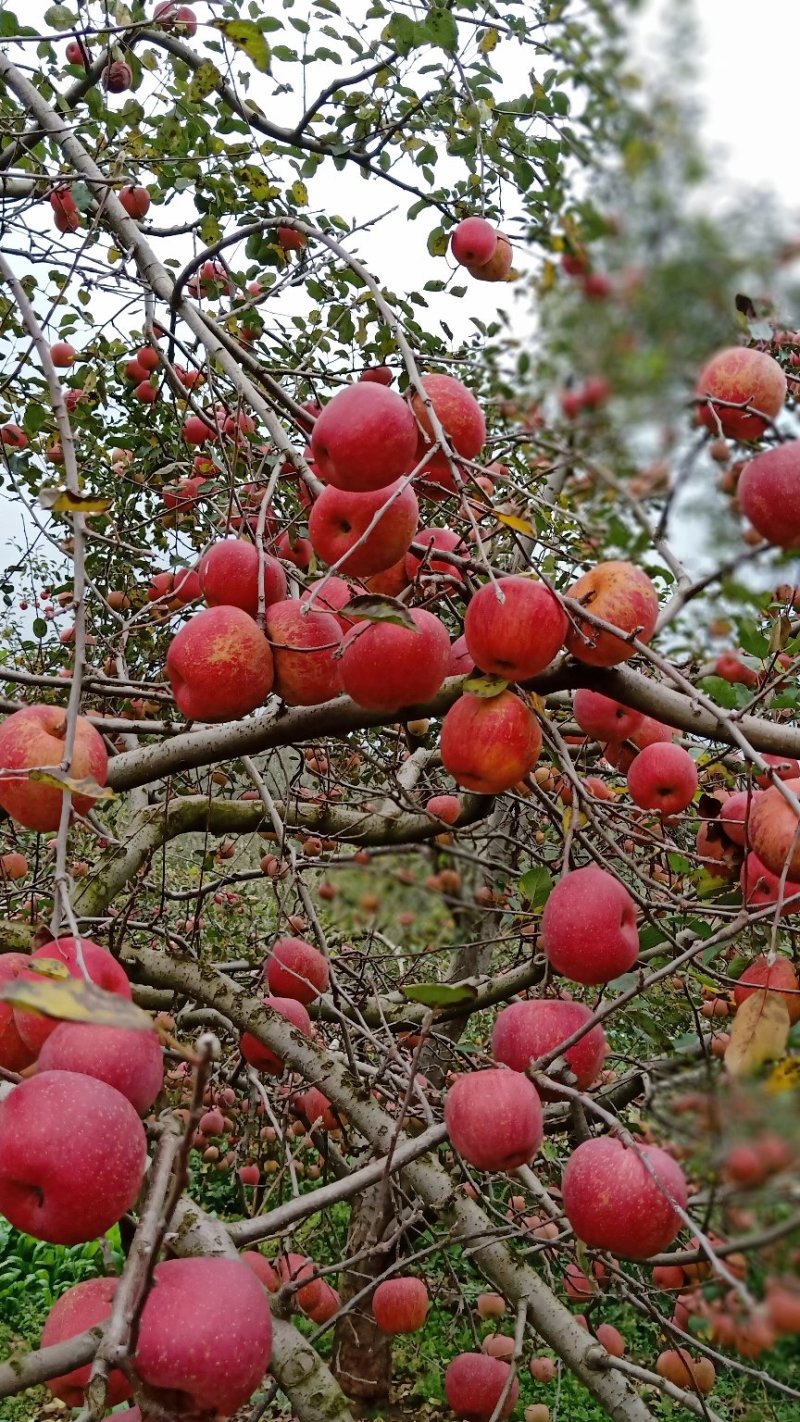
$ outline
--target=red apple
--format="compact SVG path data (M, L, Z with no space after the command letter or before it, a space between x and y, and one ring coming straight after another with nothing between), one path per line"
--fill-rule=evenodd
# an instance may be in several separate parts
M581 729L588 735L601 742L618 742L628 739L642 724L644 717L642 713L600 693L583 688L575 692L573 704L575 718Z
M483 281L504 281L508 279L513 263L513 249L510 241L505 233L497 232L497 243L492 257L484 264L470 264L467 268L473 278Z
M84 1331L108 1320L119 1279L98 1277L77 1283L64 1292L50 1310L46 1318L39 1345L46 1348L63 1342ZM92 1367L91 1362L66 1374L48 1380L47 1385L51 1392L71 1409L81 1407L85 1401L85 1393ZM115 1369L109 1374L106 1405L114 1407L130 1397L133 1391L132 1384L121 1371Z
M740 509L754 527L769 543L782 548L795 548L800 546L800 441L794 440L777 446L761 453L745 464L736 488L736 496Z
M77 939L67 936L46 942L25 961L29 964L41 960L56 962L72 979L84 978L84 967L89 979L100 988L129 1000L133 997L130 984L123 968L106 949L86 938ZM14 1015L16 1027L24 1043L38 1055L45 1041L58 1025L58 1019L15 1008ZM28 980L40 982L42 975L22 966L20 970Z
M238 607L254 619L258 614L259 567L263 567L262 575L266 607L286 598L288 585L284 569L276 558L266 554L260 559L258 550L252 543L233 538L214 543L199 562L198 575L203 597L209 607L225 605Z
M153 13L153 21L165 29L174 30L177 34L192 38L197 32L197 19L192 9L186 6L178 4L175 0L164 0L157 5Z
M572 1152L562 1179L562 1198L565 1215L578 1238L589 1246L634 1259L644 1259L667 1248L683 1226L675 1206L685 1210L688 1194L685 1177L678 1163L663 1150L654 1146L625 1147L619 1140L606 1136L584 1141Z
M456 1078L445 1099L444 1118L450 1140L455 1150L476 1169L488 1171L509 1171L530 1162L540 1146L543 1134L543 1117L540 1099L534 1085L522 1074L497 1068L465 1073Z
M510 1004L497 1017L491 1039L492 1056L515 1071L525 1072L531 1062L549 1054L590 1020L592 1012L583 1004L575 1001L558 999L529 999ZM579 1089L584 1090L590 1086L600 1071L607 1049L606 1039L601 1024L596 1024L580 1040L566 1051L565 1058ZM543 1099L548 1099L546 1089L536 1087Z
M752 688L759 686L759 678L756 672L744 662L739 654L733 650L721 654L717 658L714 665L714 674L733 684L740 684Z
M19 1034L11 1004L0 1000L0 1065L9 1071L18 1072L22 1071L36 1059L36 1051L29 1047ZM5 953L0 956L0 985L14 980L25 970L29 962L28 955L21 953Z
M148 378L136 385L133 393L135 398L144 403L155 403L158 397L158 388Z
M151 205L150 193L146 187L139 185L128 185L121 190L119 196L120 201L127 214L134 219L142 219L147 213Z
M85 69L88 68L88 55L82 43L76 39L67 44L66 49L66 56L68 63L80 66Z
M53 1070L82 1073L106 1082L128 1099L140 1115L145 1115L155 1101L162 1087L164 1070L161 1046L156 1032L65 1021L57 1025L41 1048L37 1064L39 1072Z
M320 951L303 939L295 937L278 938L273 945L266 963L265 974L270 993L280 998L293 998L304 1004L309 1004L328 989L330 975L328 961Z
M213 441L219 438L220 431L213 419L206 419L193 414L187 417L182 427L182 434L185 441L191 445L199 445L208 441Z
M478 793L497 794L510 789L530 772L541 753L542 737L535 715L525 703L510 690L492 698L483 698L471 693L463 694L447 712L442 723L440 746L443 766L461 786Z
M300 597L301 604L312 602L313 610L333 615L343 632L349 631L354 624L350 618L340 616L341 610L353 600L354 590L345 580L334 575L327 575L325 578L310 584Z
M259 1070L278 1075L283 1072L284 1064L281 1058L257 1040L253 1034L246 1032L241 1037L240 1048L243 1056L248 1063ZM306 1035L311 1035L312 1029L311 1020L305 1006L294 997L267 996L263 999L264 1005L288 1020L296 1029Z
M215 606L199 612L173 637L167 656L167 672L178 708L188 719L212 722L239 719L263 704L273 685L273 657L266 638L251 617L238 606Z
M480 405L467 387L453 377L445 374L433 374L423 377L422 386L444 431L457 454L467 459L474 459L482 449L486 436L485 420ZM428 441L434 441L435 437L427 405L419 394L415 394L412 400L412 407L422 432Z
M732 793L723 803L720 814L720 821L728 837L735 844L741 847L745 846L748 830L748 822L751 807L758 795L758 791L746 789Z
M756 797L752 802L748 820L749 840L753 850L761 861L773 874L780 876L788 864L787 875L794 883L800 880L800 836L797 813L785 799L779 787L771 786ZM800 779L792 779L784 782L788 789L797 797L800 793Z
M339 695L342 690L341 662L335 657L342 643L341 627L335 617L315 609L308 613L299 601L287 599L273 604L267 611L266 632L272 648L275 668L275 690L289 706L310 706L321 704Z
M272 1325L267 1293L255 1275L238 1259L212 1257L169 1259L156 1265L152 1283L141 1314L133 1362L136 1374L156 1392L165 1412L188 1416L228 1417L246 1404L263 1378L271 1357Z
M330 484L355 492L366 492L385 488L413 468L417 441L417 430L410 408L397 392L372 382L358 382L339 391L322 410L315 422L311 437L311 450L322 477Z
M423 576L434 574L444 574L463 582L463 574L459 568L445 559L435 557L435 551L456 552L465 557L467 551L459 534L448 528L427 528L415 533L413 540L414 544L424 546L428 551L423 557L412 551L407 552L405 559L405 569L408 577L412 580L422 571Z
M749 852L743 862L740 875L740 884L745 904L755 908L778 903L779 896L788 906L782 907L781 914L798 912L800 908L800 898L791 903L787 902L800 894L800 882L794 882L787 879L781 894L780 875L772 873L761 861L755 853Z
M64 759L67 716L63 708L51 705L33 705L12 713L0 726L0 768L4 773L0 778L0 805L17 823L34 830L56 830L60 823L64 793L59 787L28 778L28 772L46 767L57 771ZM85 717L78 716L69 776L74 781L90 780L104 787L107 773L108 757L102 737ZM84 816L93 807L96 796L74 793L71 803L75 812Z
M75 349L69 342L61 341L51 345L50 350L51 359L56 367L63 368L68 368L74 363L77 353Z
M302 250L307 246L308 240L307 234L287 225L278 225L276 232L277 243L285 252Z
M326 1132L338 1129L341 1123L330 1101L317 1087L311 1086L306 1091L295 1093L291 1099L292 1106L297 1115L304 1120L311 1129L321 1129Z
M542 945L554 971L576 982L592 985L608 982L630 970L638 958L639 947L635 904L624 885L613 875L594 864L568 872L562 877L549 896L542 916L541 929Z
M732 347L717 352L701 370L695 389L696 397L712 397L698 406L698 421L716 434L721 433L729 438L748 441L760 438L767 426L767 421L743 410L727 408L713 403L713 398L749 407L773 420L783 408L787 392L786 378L779 364L767 353L742 347Z
M653 635L658 614L658 597L650 577L631 563L613 560L599 564L581 577L569 590L568 597L598 617L618 628L625 634L636 634L638 640L647 643ZM614 666L634 655L632 644L611 632L595 627L568 609L572 618L566 636L567 649L580 661L597 666Z
M459 797L452 795L437 795L428 800L425 808L428 813L451 825L455 824L461 814L462 806Z
M313 555L313 549L309 539L296 535L296 531L287 529L282 532L276 542L275 549L277 556L282 560L291 564L295 567L304 572L309 568Z
M510 576L482 585L470 602L465 616L464 633L468 651L476 665L487 674L500 676L509 681L523 681L536 675L549 665L562 645L567 631L567 619L558 600L543 583L521 576Z
M654 743L642 750L634 759L627 774L627 784L634 803L645 810L656 810L665 815L679 814L691 803L698 786L698 776L695 761L685 749L672 743Z
M357 625L345 638L341 666L344 691L358 704L367 708L389 711L404 706L423 704L431 699L440 688L445 678L450 654L450 642L446 627L436 616L422 609L412 609L411 614L416 630L392 623L384 622Z
M402 559L384 572L365 579L364 584L367 590L382 596L398 597L410 583L405 570L405 560Z
M312 1260L298 1253L290 1252L279 1257L277 1261L279 1276L282 1284L301 1285L296 1290L294 1296L299 1307L305 1312L318 1306L323 1297L322 1280L317 1276L315 1266Z
M761 759L770 770L756 775L756 782L763 789L767 789L774 783L773 776L781 780L793 780L800 776L800 762L794 758L780 755L761 753Z
M445 1375L445 1394L449 1406L456 1416L467 1422L491 1422L496 1413L498 1422L502 1422L513 1410L519 1397L519 1382L514 1376L504 1404L498 1414L497 1409L509 1379L510 1363L481 1353L462 1353L455 1357L448 1366Z
M465 637L462 635L452 642L447 674L448 677L469 675L474 670L474 662L468 650Z
M612 291L612 283L610 279L605 273L595 272L589 272L584 277L582 283L584 294L591 300L602 300L608 297Z
M372 1304L373 1316L382 1332L392 1335L414 1333L424 1326L430 1302L427 1288L423 1280L410 1276L395 1276L380 1283L373 1294Z
M364 577L385 571L406 555L417 528L419 511L416 495L410 486L403 488L398 482L388 487L370 492L353 492L330 485L316 500L311 510L308 527L310 541L319 559L330 566L336 564L346 576Z
M0 441L4 446L17 449L24 449L29 443L28 438L19 425L10 422L0 426Z
M734 990L734 1001L738 1007L755 992L764 989L781 996L787 1007L792 1024L800 1020L800 980L792 964L786 957L778 956L771 965L766 954L761 954L742 973Z
M246 1250L239 1256L241 1260L255 1275L260 1281L266 1290L271 1293L277 1293L281 1286L281 1280L273 1265L257 1250Z
M392 385L394 378L394 374L390 367L384 365L365 368L359 376L359 380L371 383L375 383L386 386Z
M497 229L483 217L474 216L462 220L452 232L450 242L451 253L456 262L467 267L483 265L489 262L494 255L498 242Z
M322 1287L319 1302L312 1308L306 1309L306 1316L317 1325L322 1325L331 1321L339 1311L341 1307L341 1296L325 1279L320 1280Z
M0 1104L0 1209L12 1226L56 1245L82 1243L107 1232L133 1204L141 1186L146 1160L146 1141L143 1126L131 1103L105 1082L74 1072L50 1071L21 1082Z

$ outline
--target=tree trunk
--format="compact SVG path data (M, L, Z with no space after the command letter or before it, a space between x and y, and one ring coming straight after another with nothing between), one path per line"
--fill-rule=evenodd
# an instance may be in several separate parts
M346 1396L365 1402L374 1402L388 1398L392 1375L391 1337L381 1332L372 1316L368 1297L336 1322L331 1366L334 1375ZM384 1272L395 1256L396 1251L368 1247L380 1243L393 1217L392 1194L381 1181L362 1192L353 1200L347 1242L347 1259L369 1250L342 1274L340 1284L341 1302L346 1303Z

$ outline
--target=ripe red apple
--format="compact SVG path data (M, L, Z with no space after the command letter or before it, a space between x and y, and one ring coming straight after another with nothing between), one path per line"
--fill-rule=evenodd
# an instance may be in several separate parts
M292 1098L292 1106L298 1116L302 1118L310 1128L332 1131L337 1129L341 1124L328 1098L317 1087L311 1086L306 1091L297 1093Z
M435 557L435 551L456 552L465 557L467 551L459 534L448 528L428 528L417 531L413 538L413 544L422 545L429 550L424 557L412 551L407 552L405 558L405 568L408 578L413 580L419 574L421 569L424 576L440 573L445 574L463 583L463 575L459 568L445 559Z
M752 688L759 686L759 678L756 672L744 662L739 654L733 650L719 654L714 665L714 674L733 684L741 684Z
M467 459L475 459L485 442L486 428L483 413L476 399L463 383L446 374L434 374L423 377L422 385L437 417L456 453ZM412 408L424 437L431 443L435 438L427 405L418 393L412 398ZM422 454L426 445L422 440Z
M137 350L135 358L138 364L150 374L155 371L160 363L161 358L160 353L154 346L146 345Z
M316 554L326 564L339 566L343 574L355 577L366 577L385 571L406 555L417 528L419 511L416 495L410 485L403 489L399 481L387 488L369 492L353 492L331 485L322 492L312 507L308 524L309 538Z
M278 1075L282 1074L284 1066L283 1060L268 1048L259 1042L253 1034L246 1032L241 1036L240 1049L246 1061L259 1070ZM263 999L264 1005L288 1020L296 1029L306 1035L312 1035L311 1020L305 1006L294 997L284 997L268 996Z
M622 1335L613 1325L606 1323L601 1323L596 1329L597 1340L610 1356L619 1358L623 1357L626 1349L626 1343Z
M798 912L800 908L800 899L795 899L795 903L788 903L791 899L800 894L800 882L786 881L781 896L780 881L780 875L772 873L761 861L754 852L749 852L743 862L740 875L740 882L744 903L755 908L770 904L776 904L780 896L786 905L781 909L782 914Z
M7 717L0 727L0 770L7 772L0 777L0 804L14 820L28 829L55 830L59 827L64 793L56 786L29 779L27 772L45 767L59 769L64 758L67 723L66 712L58 706L36 705L23 708ZM84 716L77 719L70 774L73 781L88 779L100 786L105 784L108 760L102 737ZM75 813L86 815L91 808L96 797L84 794L73 794L72 803Z
M135 398L144 403L155 403L158 397L158 388L148 378L136 385L133 393Z
M429 798L425 808L428 813L435 816L450 825L455 824L460 816L462 807L459 797L452 795L440 795Z
M567 619L558 600L543 583L521 576L509 576L483 585L470 601L465 617L464 634L468 651L476 665L484 672L513 681L523 681L537 674L549 665L562 645L567 631Z
M197 569L180 569L174 572L163 572L154 574L147 588L147 602L159 602L166 598L169 610L177 610L199 599L201 592L200 582Z
M483 265L489 262L494 255L498 242L497 229L483 217L474 216L462 220L453 231L450 242L451 253L456 262L467 267Z
M273 945L266 963L265 974L270 993L280 998L292 998L307 1005L328 989L330 975L328 961L321 952L305 940L295 937L278 938Z
M28 438L20 426L14 423L8 422L0 427L0 441L4 446L20 450L26 447L29 443Z
M782 548L795 548L800 546L800 441L794 440L777 446L761 453L745 464L737 485L736 494L740 509L754 527L769 543Z
M613 289L611 280L605 273L595 272L589 272L584 277L582 283L584 294L591 300L602 300L611 295Z
M341 1296L325 1279L319 1281L322 1287L319 1302L312 1308L306 1309L306 1316L317 1325L322 1325L331 1321L339 1311L341 1307Z
M658 596L650 579L642 570L630 563L612 560L598 564L579 579L569 590L568 597L598 617L618 628L625 634L636 633L638 640L647 643L653 635L658 614ZM613 633L596 627L573 613L566 637L567 648L577 659L590 665L614 666L635 654L631 644Z
M266 1290L271 1293L277 1293L281 1285L280 1277L270 1261L265 1258L258 1250L246 1250L239 1256L241 1260L255 1275L260 1281Z
M638 959L639 943L636 922L636 906L624 885L613 875L594 864L567 872L552 891L544 908L541 926L542 945L554 971L576 982L592 985L608 982L630 970Z
M165 0L157 5L153 13L153 22L159 24L162 28L172 30L179 34L191 39L197 33L197 21L194 11L187 6L181 5L174 0Z
M756 782L762 789L766 789L773 785L773 775L782 780L793 780L800 776L800 762L791 757L762 753L761 758L770 771L756 775Z
M13 1226L49 1243L72 1244L85 1242L107 1232L133 1204L141 1186L146 1160L146 1141L143 1126L131 1103L105 1082L75 1072L49 1071L21 1082L0 1104L0 1209Z
M84 1331L108 1320L119 1279L98 1277L80 1282L67 1289L48 1312L40 1340L40 1347L46 1348L65 1341ZM51 1392L71 1409L81 1407L85 1401L85 1393L92 1367L90 1362L65 1374L49 1380L47 1384ZM132 1383L116 1368L109 1374L106 1405L114 1407L130 1397L133 1391Z
M685 1210L688 1198L687 1184L681 1166L663 1150L654 1146L627 1148L617 1139L605 1136L593 1138L580 1144L569 1158L562 1181L563 1208L569 1222L579 1239L592 1248L602 1249L631 1259L643 1259L668 1248L682 1227L682 1222L674 1206ZM647 1161L656 1179L642 1161Z
M367 708L389 711L405 706L425 703L435 695L445 679L450 655L450 642L446 627L436 616L422 609L412 609L411 614L416 630L388 622L359 624L345 638L341 666L344 691L358 704Z
M273 604L267 611L266 632L272 648L275 670L275 690L289 706L309 706L321 704L339 695L342 690L341 662L335 657L342 643L341 627L334 616L314 609L307 613L299 601L286 599Z
M14 1017L14 1011L10 1003L0 1001L0 1065L10 1071L19 1072L30 1066L36 1058L36 1051L27 1045L20 1035ZM28 955L21 953L5 953L0 956L0 985L16 979L26 968L29 962Z
M258 614L259 567L262 563L258 550L252 543L233 538L214 543L199 562L198 575L202 594L208 606L228 605L240 608L254 619ZM278 559L264 554L262 575L266 606L286 598L288 585L284 570Z
M448 677L455 676L465 676L472 672L475 664L467 648L466 639L463 634L452 642L447 674Z
M581 729L588 735L601 742L619 742L630 738L642 725L644 718L642 713L600 693L583 688L575 692L573 707L575 718Z
M678 814L690 804L698 787L698 776L695 761L685 749L672 743L654 743L642 750L634 759L627 774L627 784L634 803L645 810L657 810L664 815Z
M525 1072L531 1062L549 1054L590 1020L592 1012L583 1004L575 1001L558 999L529 999L510 1004L499 1013L494 1026L491 1042L492 1056L498 1061L518 1072ZM565 1058L580 1090L588 1088L597 1077L607 1051L606 1039L601 1024L596 1024L565 1053ZM546 1088L536 1087L542 1099L548 1099Z
M417 442L417 430L410 408L396 391L374 383L361 381L339 391L322 410L315 422L311 437L311 450L322 478L335 486L355 492L366 492L385 488L413 468Z
M28 964L42 960L53 960L64 969L69 977L77 979L84 976L82 963L91 981L105 990L130 1000L133 993L125 971L106 949L86 938L78 939L66 936L48 942L40 947L26 960ZM14 1012L15 1025L24 1043L38 1055L45 1041L58 1025L58 1019L43 1016L15 1007ZM19 971L31 981L41 981L41 975L23 967Z
M798 818L794 810L784 798L780 788L772 785L753 800L748 820L749 840L753 850L767 869L779 876L783 873L784 867L788 864L787 876L794 882L800 881L800 834L798 830ZM800 778L784 782L796 797L800 794Z
M313 549L309 539L296 535L295 529L282 531L276 543L275 550L278 557L304 572L309 568L313 555Z
M131 358L126 363L124 367L124 374L126 379L137 385L148 380L148 372L141 366L136 358Z
M266 638L251 617L238 606L216 606L198 612L174 637L168 649L166 668L178 709L189 719L212 722L239 719L263 704L273 685L273 657Z
M372 1302L373 1316L381 1331L390 1335L414 1333L424 1326L430 1302L427 1288L423 1280L410 1276L395 1276L381 1282L375 1290Z
M150 193L146 187L141 185L128 185L123 188L119 195L120 202L129 216L137 220L143 218L147 213L151 205Z
M145 1115L155 1101L162 1087L164 1070L162 1049L156 1032L74 1022L60 1022L41 1047L37 1065L40 1072L52 1070L83 1073L106 1082L128 1099L140 1115Z
M285 225L278 225L276 232L277 243L285 252L302 250L307 246L308 240L307 234L296 229Z
M750 407L771 419L777 417L783 407L787 392L786 378L778 362L765 352L739 347L725 348L712 356L701 371L695 389L696 397L708 396L710 401L698 405L698 422L710 429L715 435L721 433L729 438L748 441L760 438L767 426L766 421L755 414L714 404L714 398Z
M216 441L219 437L220 431L213 419L206 419L193 414L187 417L182 427L182 434L185 441L191 445L199 445L208 441Z
M363 370L359 376L359 380L386 386L392 385L394 378L394 374L390 367L384 365L373 367L368 367Z
M792 964L786 957L778 956L771 965L766 955L762 954L757 957L742 973L734 990L734 1001L738 1007L755 992L766 989L781 996L786 1005L792 1024L800 1020L800 980Z
M156 1390L164 1411L193 1416L228 1417L248 1401L263 1378L271 1357L272 1325L267 1294L258 1279L239 1259L197 1257L166 1260L155 1266L152 1285L142 1310L133 1362L137 1375L151 1388Z
M305 1312L318 1306L323 1297L322 1280L317 1276L314 1262L302 1254L290 1252L279 1257L277 1261L280 1280L282 1285L290 1284L299 1285L294 1294L299 1307Z
M61 341L50 346L50 354L54 365L59 368L68 368L74 363L77 353L75 349L69 342Z
M73 40L66 45L66 56L68 63L76 65L86 69L89 62L87 53L82 43L77 40Z
M513 262L513 249L510 241L505 233L497 232L497 243L493 255L485 264L470 264L467 268L473 278L483 281L504 281L508 278Z
M467 1422L490 1422L496 1412L508 1380L510 1367L508 1362L479 1353L459 1353L448 1365L445 1375L445 1393L448 1404L456 1416ZM513 1410L519 1397L519 1383L515 1376L498 1416L498 1422L502 1422Z
M455 1150L476 1169L491 1171L509 1171L530 1162L540 1146L543 1133L543 1116L540 1098L533 1084L522 1074L497 1068L460 1074L455 1080L446 1095L444 1117L450 1140Z
M746 789L732 793L723 803L720 814L720 820L729 839L739 846L744 847L746 842L750 809L758 795L758 791Z
M492 698L482 698L472 693L463 694L450 708L443 719L440 740L440 750L444 767L461 786L478 793L498 794L510 789L530 772L541 753L542 737L536 717L527 705L510 690Z
M344 633L353 627L352 619L340 616L341 610L353 600L354 590L345 580L334 575L328 575L324 579L311 583L300 597L301 604L311 602L314 610L333 615Z

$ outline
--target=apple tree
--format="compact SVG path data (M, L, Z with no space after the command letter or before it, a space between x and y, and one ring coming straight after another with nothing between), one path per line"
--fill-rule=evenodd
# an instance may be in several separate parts
M422 1350L443 1317L460 1344L435 1357L455 1417L493 1422L525 1404L526 1422L543 1422L565 1396L621 1422L685 1413L722 1422L768 1391L775 1416L792 1417L800 1395L791 1342L800 1330L795 934L800 888L800 787L794 551L800 544L800 442L794 437L800 334L760 299L697 272L715 242L695 223L692 247L652 241L635 226L648 202L665 216L663 114L628 72L630 6L563 0L397 4L288 0L273 6L89 3L6 7L0 16L2 479L14 557L4 574L0 980L0 1211L14 1229L65 1248L118 1231L123 1265L64 1291L48 1314L37 1347L0 1365L0 1396L44 1384L84 1422L121 1412L150 1422L261 1419L279 1392L301 1422L349 1418L351 1403L386 1399L405 1334ZM687 517L689 483L718 532L701 547Z

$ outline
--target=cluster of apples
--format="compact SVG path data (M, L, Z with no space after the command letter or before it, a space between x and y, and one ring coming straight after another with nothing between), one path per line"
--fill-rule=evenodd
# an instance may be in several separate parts
M472 216L461 221L452 233L450 247L453 258L477 280L493 282L507 280L512 269L513 253L510 240L484 217Z

